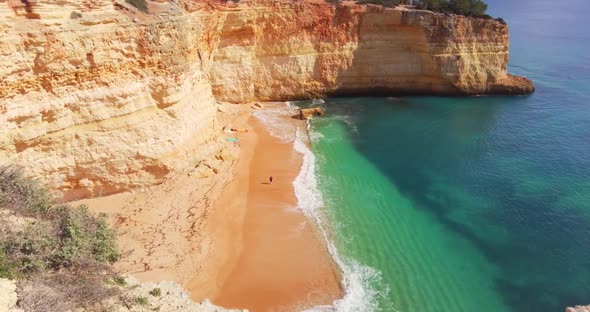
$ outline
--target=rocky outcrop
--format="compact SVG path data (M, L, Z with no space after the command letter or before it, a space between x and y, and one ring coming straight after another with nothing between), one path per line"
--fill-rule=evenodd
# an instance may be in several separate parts
M206 19L191 19L186 16L172 16L166 21L148 21L144 24L133 23L133 19L116 10L110 0L92 1L92 6L84 7L84 1L40 1L34 8L42 17L38 20L26 19L7 10L0 12L4 30L0 35L0 122L0 159L23 165L30 175L42 178L46 184L62 193L66 200L109 194L161 182L170 172L192 166L196 161L212 156L216 149L216 106L199 51L205 51L203 35ZM75 10L81 11L83 18L71 19L70 13Z
M581 306L569 307L565 309L565 312L590 312L590 305L586 306Z
M298 2L294 3L271 2L266 6L249 6L225 13L220 30L221 41L213 57L213 64L209 69L215 97L232 102L320 97L329 94L347 94L380 92L412 94L525 94L533 91L532 83L528 79L507 75L509 39L507 26L495 20L478 19L413 10L389 9L378 6L345 5L337 7L323 3Z
M308 108L300 109L299 112L299 119L304 120L310 119L311 117L316 116L320 116L324 115L325 111L322 108L318 107L314 107L312 108Z
M348 94L370 92L448 94L524 94L534 90L529 79L507 75L508 51L508 28L497 21L443 15L430 12L355 5L334 6L324 2L258 1L243 0L239 5L201 1L147 1L147 14L123 1L102 0L90 1L56 0L36 1L29 12L16 1L0 0L0 160L24 165L30 175L41 178L46 185L62 194L65 200L105 195L161 182L171 173L194 167L201 160L212 159L225 143L220 140L221 129L216 116L216 100L236 103L318 97L330 94Z

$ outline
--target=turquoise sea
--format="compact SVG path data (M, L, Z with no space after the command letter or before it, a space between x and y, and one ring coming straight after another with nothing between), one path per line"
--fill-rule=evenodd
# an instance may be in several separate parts
M504 17L511 29L511 73L526 76L534 81L537 91L529 97L373 97L324 99L329 115L311 121L310 130L317 182L323 198L324 210L332 225L330 234L345 270L349 297L338 303L340 310L361 311L534 311L563 311L566 306L590 303L590 30L590 0L559 2L548 0L487 0L490 15Z

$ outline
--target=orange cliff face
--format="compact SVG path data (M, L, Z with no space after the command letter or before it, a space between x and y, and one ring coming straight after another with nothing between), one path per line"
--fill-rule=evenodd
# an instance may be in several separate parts
M327 94L374 93L378 91L394 93L470 95L479 94L524 94L533 92L533 85L528 79L507 75L508 53L508 27L496 21L444 15L425 11L391 9L375 6L345 5L337 7L324 3L299 2L295 3L276 2L265 6L249 5L225 14L220 36L221 41L213 57L213 64L209 69L214 95L218 98L229 101L292 99L323 96Z
M169 21L154 19L134 22L134 17L126 15L124 10L116 9L111 0L99 0L88 6L82 1L42 1L32 8L41 19L29 19L10 10L5 3L0 3L0 123L0 160L24 166L30 175L41 178L45 184L63 194L66 200L105 195L162 182L168 174L187 167L214 154L219 147L216 117L216 105L201 57L208 48L200 46L207 19L192 19L187 15L170 16Z
M105 195L162 182L169 174L189 168L201 160L211 158L222 147L220 126L216 119L217 101L241 102L306 98L335 94L376 92L436 94L525 94L533 91L532 83L525 78L508 75L508 28L500 22L415 11L348 4L338 7L323 2L243 1L238 5L186 0L179 5L165 1L148 1L148 13L139 12L123 0L69 1L46 0L34 3L32 15L14 4L20 1L0 1L0 125L0 158L3 162L20 164L67 200Z

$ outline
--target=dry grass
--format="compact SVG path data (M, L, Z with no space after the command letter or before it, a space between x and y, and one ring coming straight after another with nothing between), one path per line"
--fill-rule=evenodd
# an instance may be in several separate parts
M117 287L110 287L105 284L105 275L98 272L90 272L86 271L78 272L69 271L52 274L40 275L34 277L20 282L18 291L20 299L17 305L26 311L36 312L47 311L64 311L82 308L92 311L97 311L106 310L108 307L107 303L108 299L118 297L122 291Z

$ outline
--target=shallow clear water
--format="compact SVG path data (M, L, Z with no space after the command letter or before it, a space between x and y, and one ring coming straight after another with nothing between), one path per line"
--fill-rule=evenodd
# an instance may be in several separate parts
M567 306L590 303L590 54L590 36L587 32L590 3L580 0L569 1L567 5L547 0L488 0L491 15L504 17L511 27L511 73L528 76L536 83L537 93L527 97L491 97L447 98L442 97L360 98L327 99L328 117L311 120L312 149L316 156L317 174L326 209L334 225L335 243L343 259L376 269L380 272L380 279L374 278L366 286L381 292L375 299L382 311L562 311Z

